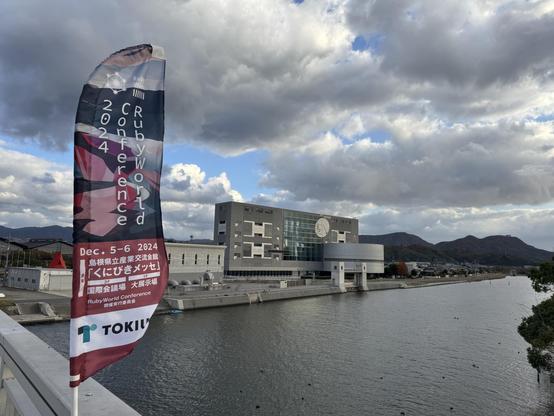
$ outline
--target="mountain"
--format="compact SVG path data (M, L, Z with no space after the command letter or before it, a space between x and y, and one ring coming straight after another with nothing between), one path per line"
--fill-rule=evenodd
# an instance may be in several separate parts
M399 246L391 246L385 245L384 249L385 261L393 261L397 260L408 261L416 261L434 263L459 263L455 258L445 254L436 249L432 246L430 247L415 245L405 247Z
M412 234L404 233L394 233L381 235L359 235L360 243L384 244L385 248L385 261L393 261L397 260L448 263L476 263L486 265L501 265L512 266L535 265L551 259L554 253L539 249L527 244L517 237L499 235L486 237L481 239L471 235L459 239L432 244Z
M359 235L359 242L362 243L381 244L387 246L407 247L416 245L424 247L431 247L434 245L426 241L415 235L404 232L396 232L394 233L378 235Z
M36 227L32 227L12 228L0 226L0 237L22 240L26 240L34 238L51 239L60 239L68 242L72 242L73 236L72 238L73 227L63 227L55 225L56 226Z
M519 238L507 235L497 235L480 238L470 235L459 239L432 244L415 235L403 232L381 235L359 235L360 243L384 244L385 248L385 261L392 261L397 260L448 263L477 263L485 265L501 265L512 266L535 265L553 258L554 253L528 245ZM68 242L72 242L72 227L64 227L58 226L11 228L0 226L0 237L9 238L16 240L26 240L34 238L51 239L61 239ZM213 244L212 240L197 239L192 241L185 241L203 244Z
M448 242L441 242L435 245L435 248L442 253L455 258L462 262L475 262L483 264L493 264L516 265L537 264L552 259L553 253L528 245L519 238L507 235L501 235L489 236L481 239L471 235L462 238Z

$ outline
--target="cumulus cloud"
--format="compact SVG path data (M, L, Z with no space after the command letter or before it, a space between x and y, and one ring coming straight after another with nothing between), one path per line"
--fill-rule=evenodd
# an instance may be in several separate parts
M367 36L378 32L384 39L381 46L384 69L393 71L416 80L433 82L442 81L460 85L474 83L481 87L494 83L509 83L532 72L546 75L552 66L554 47L554 18L551 1L479 1L431 0L416 2L404 0L391 2L352 0L348 8L348 19L353 29Z
M67 166L55 163L24 153L0 147L0 223L7 225L29 226L58 224L63 225L69 225L72 221L72 201L73 171Z
M243 201L241 194L233 188L225 172L221 172L218 176L206 178L206 174L198 165L179 163L169 167L167 172L162 179L161 194L165 236L182 240L188 240L192 234L195 238L213 238L214 203L232 200Z
M426 134L376 143L367 138L346 144L341 139L329 133L317 140L296 149L294 153L274 152L267 162L268 171L262 180L264 186L287 189L298 199L316 198L323 200L369 202L381 205L392 204L396 205L436 207L455 206L482 206L504 204L539 204L552 200L554 195L554 182L550 179L554 176L553 151L544 151L544 145L552 141L552 134L539 123L522 124L484 125L444 127Z
M228 155L264 148L282 148L312 140L325 131L341 127L345 134L357 134L373 127L351 116L359 112L388 114L392 110L418 115L423 107L449 124L470 118L530 115L554 109L547 87L552 84L554 19L549 1L480 1L428 0L424 2L307 1L299 5L289 1L242 1L240 6L215 0L180 2L152 1L138 4L127 0L89 4L61 0L53 4L36 0L23 3L14 0L2 2L0 33L0 96L11 98L0 103L0 131L9 136L35 140L44 145L64 147L70 142L73 116L82 83L100 60L120 47L148 41L165 46L168 59L167 86L167 136L171 139L193 142ZM362 51L352 51L352 41L358 36L380 39L379 48ZM40 26L41 36L33 34Z
M8 1L1 4L0 47L4 50L0 59L0 95L11 99L0 104L0 123L3 133L16 137L33 138L44 144L63 146L70 142L75 106L84 80L99 61L118 48L142 42L152 42L165 46L168 61L167 74L167 106L168 135L174 139L185 139L209 145L225 153L237 153L265 145L295 133L295 128L308 122L319 123L333 107L333 98L355 88L349 78L335 84L342 70L336 62L350 43L350 33L336 13L326 13L326 5L309 4L298 6L286 1L244 1L239 8L235 4L216 1L167 2L157 1L138 3L124 0L119 2L106 1L94 4L59 1L52 6L38 0L27 3ZM386 94L371 78L375 69L361 68L366 74L366 84L375 84L376 95ZM329 103L319 109L322 99Z
M0 224L8 227L45 226L56 224L64 226L71 226L73 219L72 205L73 187L73 171L69 166L51 162L45 159L22 152L10 149L0 145ZM198 165L179 163L165 167L162 179L162 192L161 197L165 237L189 240L191 234L198 238L212 238L214 204L221 201L234 200L239 201L243 200L241 194L234 189L225 172L213 177L208 177Z

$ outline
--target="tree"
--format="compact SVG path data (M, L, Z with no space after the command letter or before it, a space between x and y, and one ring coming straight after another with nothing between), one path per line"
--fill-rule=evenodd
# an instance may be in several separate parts
M405 262L404 261L400 261L397 265L397 274L404 277L408 276L408 268Z
M540 373L541 370L550 370L554 368L554 363L551 351L554 351L554 295L548 299L532 307L532 315L523 319L518 328L519 334L531 345L527 350L527 355L529 363ZM551 292L554 288L554 262L547 262L532 270L529 277L536 292Z
M540 265L538 269L532 269L529 276L532 282L533 287L535 291L540 292L548 292L552 290L554 285L554 262L548 262Z
M399 271L398 264L396 263L392 263L385 267L384 272L385 276L395 276L399 275Z

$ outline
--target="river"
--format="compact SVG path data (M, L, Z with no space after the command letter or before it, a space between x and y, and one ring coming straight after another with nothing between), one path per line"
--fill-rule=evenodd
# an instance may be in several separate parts
M402 415L432 416L437 415L497 416L547 415L551 398L548 385L536 382L536 373L526 361L526 343L516 332L522 317L530 314L530 307L542 299L533 292L528 279L519 276L498 280L411 289L337 295L188 312L154 317L145 337L131 356L98 373L96 379L144 415L238 415ZM67 356L67 323L28 327L52 346Z

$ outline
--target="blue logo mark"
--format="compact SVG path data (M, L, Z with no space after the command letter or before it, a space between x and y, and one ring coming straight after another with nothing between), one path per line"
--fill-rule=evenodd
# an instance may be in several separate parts
M97 326L96 324L92 324L91 326L87 325L82 326L78 328L78 335L83 335L83 340L82 338L83 343L91 342L90 341L90 332L96 330Z

